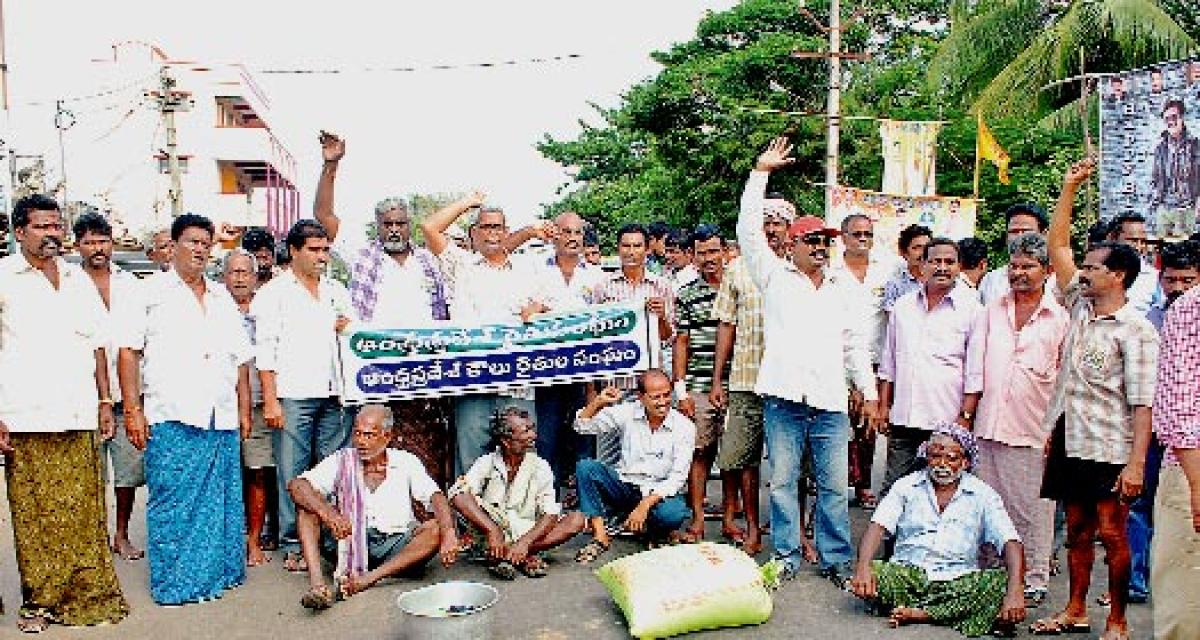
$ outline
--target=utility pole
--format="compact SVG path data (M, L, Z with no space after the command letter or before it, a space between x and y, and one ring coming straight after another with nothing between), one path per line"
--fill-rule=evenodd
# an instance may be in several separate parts
M64 100L57 100L56 105L56 110L54 118L54 123L58 133L58 142L60 154L60 174L62 190L62 205L66 214L70 215L70 207L65 157L65 131L73 127L76 121L74 114L63 106Z
M179 159L175 116L176 112L190 110L190 100L185 92L175 91L177 82L171 75L169 67L164 65L160 71L160 84L157 101L166 137L167 170L170 176L171 184L169 195L172 216L176 217L183 213L182 206L182 190L181 169Z
M827 143L825 177L825 216L828 221L831 217L833 204L833 194L839 180L840 111L842 76L841 62L843 58L858 60L868 59L870 54L843 52L841 40L842 31L859 17L857 12L844 26L841 16L840 0L830 0L830 19L828 25L821 23L804 5L802 0L798 11L822 31L829 35L829 50L825 52L809 52L799 51L792 53L793 57L802 59L825 58L829 59L829 83L826 118L827 126Z

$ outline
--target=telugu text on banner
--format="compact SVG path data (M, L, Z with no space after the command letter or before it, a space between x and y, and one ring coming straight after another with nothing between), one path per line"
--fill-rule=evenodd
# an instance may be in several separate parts
M448 396L490 392L630 375L650 368L659 359L657 322L648 322L645 308L639 305L616 304L594 306L582 311L538 316L528 323L494 324L475 326L444 325L401 329L354 326L339 338L344 402L351 404L421 397Z

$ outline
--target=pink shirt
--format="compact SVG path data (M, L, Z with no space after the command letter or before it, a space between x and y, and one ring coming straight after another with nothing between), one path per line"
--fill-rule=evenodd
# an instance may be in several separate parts
M1062 346L1070 324L1070 315L1051 293L1044 294L1038 307L1023 327L1016 327L1015 306L1011 290L986 306L977 328L984 343L983 393L977 412L974 431L977 437L1016 447L1042 447L1050 435L1044 421L1060 366Z
M982 365L983 341L976 330L976 320L984 312L976 291L957 284L933 309L929 310L924 286L899 298L890 316L878 377L893 383L893 399L889 418L892 424L927 430L937 423L955 421L960 411L964 394L981 392L983 378Z
M1172 304L1166 315L1161 334L1161 344L1158 363L1158 376L1152 412L1155 433L1167 450L1163 466L1177 466L1179 462L1174 450L1200 448L1200 383L1200 288L1193 288Z

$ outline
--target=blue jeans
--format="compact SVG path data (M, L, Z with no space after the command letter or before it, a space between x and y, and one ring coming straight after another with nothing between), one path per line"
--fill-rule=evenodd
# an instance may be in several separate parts
M1127 534L1131 557L1131 568L1129 594L1138 599L1147 598L1150 594L1150 570L1151 544L1153 533L1153 511L1162 459L1165 451L1156 438L1152 438L1147 456L1143 490L1140 496L1131 504L1127 524Z
M462 476L480 456L487 452L492 439L490 429L492 416L497 411L511 405L529 412L531 417L535 416L535 408L532 401L504 396L492 393L463 395L455 398L454 411L456 436L455 459L455 477Z
M272 430L279 502L279 518L280 548L285 552L300 552L296 526L296 508L287 489L288 483L336 451L348 446L350 431L343 419L342 409L336 397L295 399L286 398L280 399L285 423L283 430Z
M846 491L848 484L848 463L849 421L846 413L825 411L807 405L771 396L764 396L764 417L766 440L769 458L771 536L776 555L794 571L803 564L802 555L798 482L802 473L802 462L806 448L810 448L817 491L816 509L814 517L815 542L822 570L835 569L846 572L852 556L851 535Z
M640 488L630 483L624 482L614 468L593 459L585 459L578 462L576 469L576 479L581 511L588 518L607 516L627 516L643 498ZM659 501L650 511L646 520L646 533L653 537L660 537L678 529L692 514L681 496L676 495Z
M582 459L594 457L595 437L578 434L574 430L575 413L585 405L585 388L581 382L543 387L538 387L535 392L537 439L536 448L537 454L551 465L557 485L562 486L575 470L575 465Z

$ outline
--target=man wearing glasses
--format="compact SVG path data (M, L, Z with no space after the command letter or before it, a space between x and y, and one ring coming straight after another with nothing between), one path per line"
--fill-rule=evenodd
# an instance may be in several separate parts
M1157 213L1157 229L1159 237L1185 237L1196 230L1197 196L1200 192L1200 141L1186 129L1184 103L1178 99L1172 99L1165 102L1162 113L1165 128L1155 149L1151 181L1151 209Z
M833 260L831 272L846 280L857 295L863 320L868 327L867 336L872 365L878 367L887 321L887 313L883 308L883 294L887 283L902 267L903 262L896 254L874 251L874 235L873 222L864 214L852 214L843 219L841 226L842 254ZM855 489L855 498L860 507L873 509L878 499L871 491L871 472L875 446L875 436L862 413L863 394L851 390L849 418L854 429L854 439L850 446L850 480Z
M742 196L737 232L749 273L763 295L765 348L755 391L764 396L765 429L770 459L771 536L777 558L784 564L783 578L794 578L803 562L797 482L805 449L811 447L818 492L815 521L818 556L822 574L842 586L850 577L852 553L847 497L849 424L847 377L864 396L864 412L873 423L878 421L878 403L865 326L852 294L836 275L826 273L832 239L840 233L813 216L799 216L787 230L795 241L790 261L775 255L763 230L764 196L770 173L793 164L792 145L784 138L776 138L759 157Z

